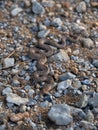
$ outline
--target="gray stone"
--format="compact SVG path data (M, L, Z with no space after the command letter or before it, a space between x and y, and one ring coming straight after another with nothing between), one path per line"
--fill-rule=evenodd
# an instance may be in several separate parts
M79 119L84 119L86 115L83 111L82 109L74 107L70 107L71 112L70 110L71 115L78 118Z
M77 76L73 74L70 72L66 72L68 73L63 73L63 74L59 76L59 79L62 81L69 79L72 79L76 77Z
M12 89L10 87L6 87L4 90L3 88L2 95L9 95L7 94L12 93Z
M71 86L72 81L68 79L68 80L60 82L59 84L58 82L57 90L59 91L60 90L64 91L66 89Z
M36 14L40 15L45 13L45 10L43 6L39 3L35 1L34 0L32 7L32 11Z
M18 95L13 93L9 93L6 98L6 101L10 103L17 104L15 105L27 104L28 100L29 102L28 98L23 98L19 96Z
M33 89L29 89L28 94L29 97L32 97L35 92Z
M98 93L95 93L93 97L91 98L89 98L89 104L93 106L94 107L98 107Z
M77 12L83 13L81 12L86 12L86 4L83 0L82 2L80 2L76 8Z
M55 18L52 22L51 24L54 26L61 26L62 24L62 20L59 18Z
M88 111L86 114L86 120L89 122L93 122L94 121L94 117L93 113L89 110Z
M83 121L79 121L81 122L79 123L81 127L85 129L86 130L98 130L94 125L93 123L85 121L86 120L81 120Z
M14 87L20 86L20 81L16 80L18 79L13 79L13 83L12 83Z
M38 32L38 37L40 38L44 38L49 34L50 30L43 30Z
M94 60L93 63L94 66L98 68L98 60Z
M94 42L89 38L84 38L83 41L83 46L87 48L95 47L94 46Z
M18 15L21 11L22 13L22 8L18 7L17 7L11 11L11 15L14 16Z
M52 62L54 61L55 62L66 62L70 59L68 55L64 50L60 49L60 52L56 53L58 54L55 54L48 59Z
M86 31L86 26L85 25L81 25L76 23L73 23L71 26L72 30L76 33L81 33L82 31Z
M54 105L53 105L48 113L48 116L51 121L55 122L56 125L67 125L73 122L73 118L72 117L70 114L70 107L68 105L64 104L56 104Z
M88 103L89 96L85 95L81 95L81 97L79 101L75 104L77 107L82 108L86 107Z
M47 100L45 101L40 103L40 106L44 108L47 108L49 106L49 102Z
M55 3L53 0L42 0L42 5L45 7L53 7Z
M5 58L4 61L4 67L6 67L6 68L14 66L15 59L13 58Z

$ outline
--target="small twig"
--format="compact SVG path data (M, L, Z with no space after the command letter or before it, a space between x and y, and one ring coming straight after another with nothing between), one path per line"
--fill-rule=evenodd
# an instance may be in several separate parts
M12 51L6 58L8 58L12 56L15 52L16 50Z

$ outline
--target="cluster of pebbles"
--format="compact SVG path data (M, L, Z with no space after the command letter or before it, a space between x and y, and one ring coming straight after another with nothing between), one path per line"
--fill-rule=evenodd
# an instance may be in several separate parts
M98 130L98 1L96 0L31 0L0 0L0 130L66 130ZM49 58L48 66L50 71L54 78L54 83L49 91L47 87L44 90L44 82L34 85L31 81L33 72L38 71L36 66L37 62L32 60L29 56L28 48L32 47L37 44L38 40L45 38L51 39L58 43L62 37L66 37L66 49L59 49L52 47L57 53L53 55ZM45 94L41 93L42 87Z

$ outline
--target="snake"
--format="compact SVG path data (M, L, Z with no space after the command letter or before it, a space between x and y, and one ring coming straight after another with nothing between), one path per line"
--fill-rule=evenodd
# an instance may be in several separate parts
M45 85L47 86L46 84L48 84L48 86L50 86L52 86L49 84L53 83L53 79L51 75L47 64L48 58L52 56L54 53L54 52L51 46L56 47L58 49L64 49L66 45L66 38L62 38L61 41L61 43L58 43L52 40L48 39L44 39L46 38L42 39L39 39L38 44L33 47L29 48L29 56L30 56L32 60L37 60L37 66L36 64L37 70L38 71L33 72L33 76L31 77L34 77L30 79L34 81L33 82L31 82L35 84L44 82L46 83Z

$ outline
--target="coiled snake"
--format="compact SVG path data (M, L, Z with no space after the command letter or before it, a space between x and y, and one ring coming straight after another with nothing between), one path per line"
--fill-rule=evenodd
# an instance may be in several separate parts
M61 40L61 44L58 43L48 39L40 39L37 45L36 46L29 49L29 54L32 59L33 60L37 60L37 72L36 70L33 74L33 79L32 77L33 83L37 84L38 83L45 82L45 85L44 85L46 88L46 89L50 89L48 88L51 86L51 82L53 85L53 79L51 75L50 77L49 67L48 69L47 63L47 59L51 56L52 56L54 52L53 53L53 49L49 46L53 46L59 49L64 49L66 45L65 38ZM48 87L45 86L50 86Z

